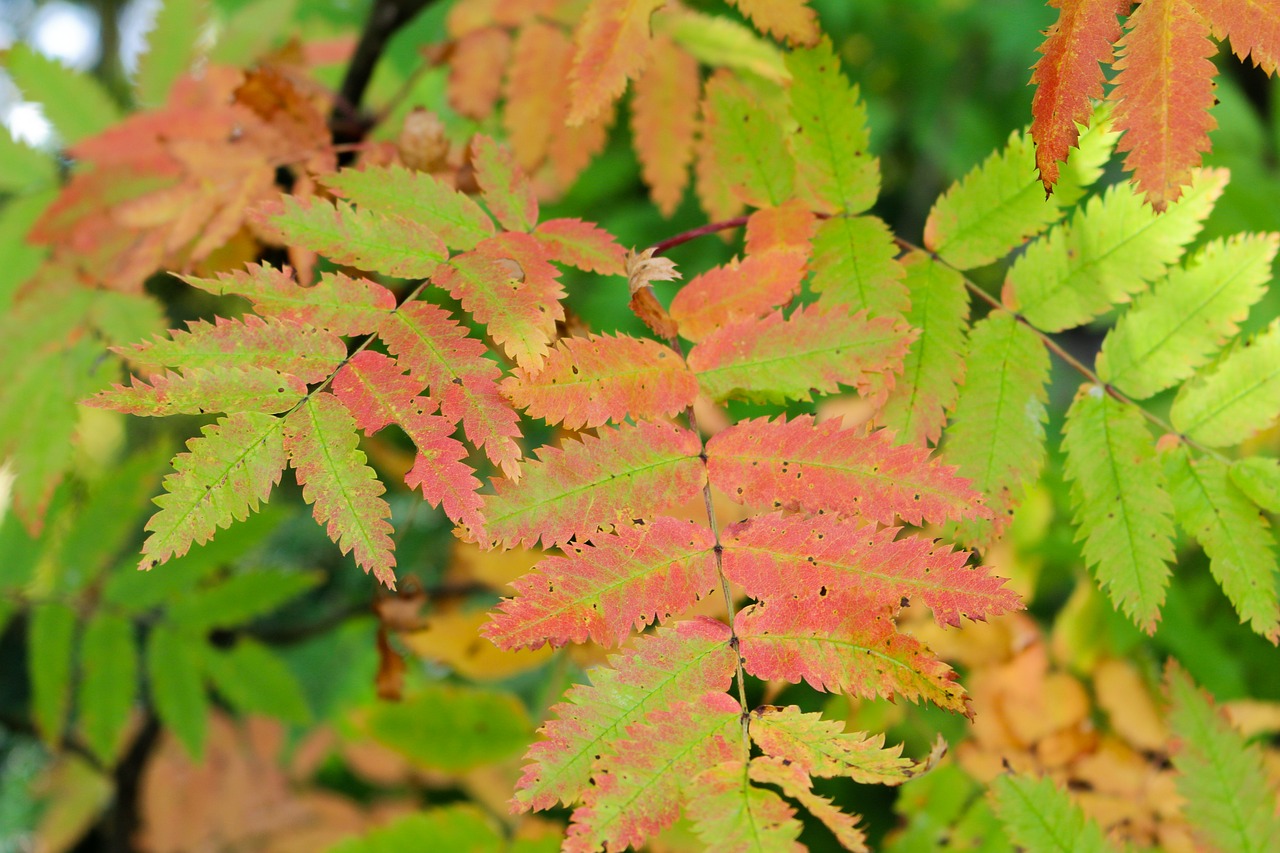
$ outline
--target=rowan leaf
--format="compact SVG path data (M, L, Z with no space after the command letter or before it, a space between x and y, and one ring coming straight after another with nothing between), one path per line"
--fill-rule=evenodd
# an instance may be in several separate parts
M356 563L388 587L394 587L394 545L391 539L390 508L380 496L385 490L375 474L366 464L364 453L357 449L356 424L351 414L332 393L322 392L309 396L297 410L284 419L284 446L306 502L313 505L313 515L344 554L352 551Z
M1164 455L1164 468L1179 526L1199 542L1209 557L1211 571L1240 616L1257 633L1267 637L1274 643L1280 641L1280 606L1275 583L1277 564L1275 542L1267 523L1252 501L1233 484L1226 464L1210 456L1192 461L1185 447L1178 447Z
M279 200L262 204L249 216L284 244L316 251L337 263L404 278L430 277L449 254L443 241L425 225L396 215L389 216L363 209L358 209L345 202L332 202L312 196L304 199L291 195L284 195Z
M516 163L510 151L488 137L477 135L472 142L472 160L484 202L489 210L504 228L511 231L530 231L538 221L539 211L537 200L527 178Z
M44 116L56 131L63 146L70 146L120 123L122 117L121 110L98 81L87 75L74 71L55 59L45 56L23 41L19 41L8 48L4 60L4 67L25 100L39 102Z
M786 320L780 312L723 327L692 348L687 360L705 394L718 402L733 398L762 402L784 402L788 400L812 400L812 393L832 393L845 384L874 399L883 391L892 374L898 373L913 335L902 320L886 317L868 318L863 311L850 315L846 306L817 304L796 309Z
M667 6L654 22L662 32L669 34L679 46L686 50L706 66L748 72L752 75L780 84L788 79L784 52L769 40L762 37L749 27L727 17L699 12L684 6Z
M1133 173L1133 182L1157 211L1179 199L1200 163L1201 153L1210 149L1208 133L1218 125L1208 112L1215 102L1213 78L1217 71L1211 60L1218 50L1209 37L1211 28L1190 0L1156 0L1141 3L1126 20L1125 32L1117 46L1115 84L1109 97L1116 102L1114 117L1116 128L1124 133L1118 145L1119 152L1127 152L1124 167Z
M910 304L905 320L913 327L920 330L920 336L910 345L901 376L897 377L884 407L878 416L879 422L895 430L898 441L915 444L938 443L947 419L947 413L955 406L965 374L966 329L969 312L969 301L963 277L953 269L921 252L911 252L901 260L906 273L904 281Z
M909 296L903 282L904 269L897 259L898 251L889 228L881 219L871 216L834 216L819 224L813 247L811 290L824 294L824 301L841 302L856 310L865 310L872 316L899 316L908 308Z
M740 642L739 649L746 671L762 679L780 679L798 684L802 679L815 689L868 698L890 698L897 694L914 702L923 698L948 710L967 713L965 692L955 681L955 673L913 638L897 632L887 609L866 607L856 595L833 593L817 605L778 599L765 604L756 603L739 611L735 624Z
M432 506L440 506L451 520L475 529L483 524L480 512L484 502L477 492L480 486L472 468L465 464L466 448L452 436L453 426L447 419L432 414L436 407L435 401L419 395L424 383L407 375L395 360L375 352L363 351L356 354L333 376L333 392L354 416L357 425L369 436L391 423L397 423L416 445L418 454L405 482L412 488L422 488L425 497Z
M734 195L743 203L760 208L783 204L792 197L795 177L795 164L787 148L783 115L744 81L721 70L713 74L704 87L702 138L705 144L701 157L711 156L723 174L723 180Z
M305 287L297 284L288 268L280 270L267 265L249 264L245 270L219 273L216 279L182 277L188 284L216 295L237 295L248 299L260 315L307 324L343 335L362 335L375 331L385 314L396 308L396 299L391 291L367 279L350 277L338 272L324 272L315 286Z
M170 371L153 375L146 381L134 377L129 387L118 384L84 401L85 405L141 416L164 416L176 414L200 414L216 412L246 412L279 413L291 409L306 393L306 384L296 376L267 368L248 367L244 368L190 369L181 374Z
M1234 335L1248 315L1249 307L1262 298L1271 275L1271 264L1280 245L1280 235L1239 235L1210 243L1188 261L1184 268L1176 268L1147 294L1140 296L1104 340L1097 363L1098 376L1137 400L1147 398L1193 375L1223 341Z
M574 811L563 848L567 853L587 853L604 847L611 850L639 844L673 823L680 813L683 790L691 776L708 766L733 759L742 748L733 743L740 729L741 707L723 692L713 693L648 712L643 721L629 726L627 738L616 743L614 754L602 759L583 798L584 804Z
M688 818L694 822L694 829L710 849L740 853L770 853L790 851L798 853L807 849L797 841L803 828L794 811L776 792L751 784L753 777L749 776L740 760L719 763L705 770L692 779L690 797L685 807ZM758 781L777 784L774 780L766 778Z
M575 53L568 80L570 107L567 122L571 125L579 125L595 117L618 98L624 91L628 79L635 79L644 67L651 37L650 16L665 4L666 0L600 0L586 8L575 32Z
M266 645L249 637L240 637L230 649L221 649L211 645L204 648L204 669L212 685L233 708L242 713L264 713L294 724L306 724L311 717L305 696L296 676L278 654Z
M723 535L725 576L742 585L750 596L770 602L783 598L799 599L819 608L829 590L856 589L866 610L893 607L913 597L931 609L938 624L960 626L962 618L980 620L1022 608L1018 596L999 579L978 568L966 567L969 552L953 551L939 542L919 537L896 538L899 528L878 529L876 524L856 525L829 515L806 516L775 514L751 518L728 527Z
M943 457L983 495L995 518L991 520L980 519L963 527L958 540L979 546L999 535L1016 505L1021 501L1024 484L1038 476L1044 457L1047 387L1050 365L1044 343L1006 311L994 311L971 328L967 363L982 366L980 370L970 371L960 389Z
M649 422L615 428L601 428L598 437L584 435L581 442L567 441L562 449L543 448L539 462L529 465L524 479L518 488L509 481L497 481L497 493L486 498L486 525L481 540L495 540L505 547L530 546L540 539L546 547L567 542L571 538L590 539L600 526L648 516L698 495L705 481L705 470L699 455L702 445L695 433L671 425Z
M547 556L529 573L512 583L518 596L503 600L482 633L502 649L537 648L548 642L553 646L590 641L607 646L619 646L633 631L686 609L713 589L718 582L713 537L708 528L661 516L641 526L619 526L615 534L594 535L588 543L565 546L566 556Z
M412 302L385 316L379 331L380 337L399 362L414 377L423 379L440 405L442 415L452 423L462 422L467 437L510 477L518 475L519 447L513 439L520 434L516 414L501 396L497 383L500 372L496 364L484 357L485 347L481 342L466 336L466 331L442 308L426 302Z
M133 707L138 680L138 653L134 638L134 625L128 618L100 609L88 620L80 645L80 664L81 676L77 693L78 730L91 750L107 767L114 764L124 744L126 731Z
M27 144L16 140L8 129L0 130L0 191L23 195L57 187L57 163L54 157ZM26 232L53 199L49 197L40 197L41 204L24 217L28 222ZM12 197L6 200L6 212L18 199Z
M492 220L472 198L443 183L428 173L409 170L395 164L385 166L372 166L361 169L346 169L320 178L323 185L363 208L368 208L382 214L393 214L423 225L438 235L451 248L461 251L469 250L495 233Z
M524 774L517 784L513 810L547 809L559 802L569 805L580 799L590 782L594 761L616 752L618 742L626 738L629 727L642 720L649 709L669 707L688 697L728 689L735 669L736 655L729 645L730 631L723 623L704 617L662 628L639 639L634 647L610 658L610 666L591 669L590 683L572 686L541 731L545 738L529 748Z
M169 596L167 618L187 631L202 634L213 630L238 628L260 617L269 615L286 603L319 584L323 578L320 572L303 572L278 569L263 569L230 576L192 590ZM189 571L189 561L181 570Z
M1178 792L1186 803L1184 814L1199 838L1216 849L1258 853L1274 849L1280 842L1280 820L1275 813L1274 781L1269 780L1262 753L1257 745L1249 744L1227 722L1185 672L1171 660L1165 672L1166 690L1170 700L1169 724L1181 747L1172 756Z
M792 250L810 254L812 247L812 242L819 223L818 217L800 200L793 200L778 206L756 210L748 217L745 228L744 241L747 255L753 255L775 250Z
M631 102L631 127L634 147L644 181L649 187L653 201L664 216L671 217L682 200L688 181L688 170L693 159L701 88L700 72L697 60L665 35L658 35L653 39L649 64L636 79Z
M203 648L205 639L182 631L170 624L162 623L154 628L148 636L145 654L148 685L153 706L161 722L173 732L195 761L201 758L207 734L208 702L204 687Z
M1270 426L1280 414L1280 320L1226 355L1208 375L1185 384L1175 400L1170 414L1173 425L1179 432L1212 447L1233 445Z
M762 705L752 711L750 721L751 740L768 756L782 760L809 775L823 778L846 777L862 784L899 785L915 776L918 769L914 762L902 756L902 745L885 748L883 734L869 735L861 732L847 733L841 721L824 719L820 713L805 713L797 706Z
M161 367L177 368L185 371L193 368L216 369L220 367L240 369L256 367L295 375L305 383L318 382L332 373L346 356L346 348L341 339L323 330L289 320L273 319L266 320L250 315L238 321L215 317L213 325L200 320L189 323L187 331L171 330L169 338L158 338L118 350L140 371L154 373Z
M448 99L451 107L459 114L480 122L492 115L502 90L502 77L493 70L506 67L512 48L512 38L503 28L490 26L466 33L453 41L449 64Z
M1230 477L1235 486L1259 506L1274 514L1280 514L1280 459L1260 457L1250 457L1236 460L1229 468Z
M518 232L505 232L481 241L474 250L454 257L435 274L432 281L458 300L477 322L484 324L489 335L521 368L532 369L540 364L555 335L555 323L565 318L561 300L566 296L558 280L559 272L547 259L541 242L532 236Z
M36 731L45 744L54 748L61 744L71 699L74 648L78 621L75 611L68 605L57 601L38 602L31 608L30 621L27 638L28 647L27 664L31 695L30 700L32 720Z
M540 368L533 371L518 368L501 384L506 397L530 415L574 430L597 427L611 421L617 423L631 417L638 420L674 416L693 404L698 392L697 380L674 351L656 341L622 336L561 337Z
M1079 137L1077 124L1088 125L1092 110L1091 103L1103 99L1104 72L1099 64L1111 64L1113 47L1123 33L1117 16L1128 14L1133 0L1050 0L1050 5L1059 9L1058 18L1045 34L1045 41L1037 50L1043 55L1035 64L1030 83L1037 88L1033 96L1030 135L1035 141L1035 160L1045 191L1051 192L1059 177L1058 162L1067 160L1069 149L1077 144Z
M1229 38L1233 52L1241 60L1249 59L1271 77L1275 75L1280 64L1280 10L1272 0L1198 0L1194 8L1210 23L1215 38L1222 42Z
M411 760L413 764L432 771L458 774L498 762L511 761L534 734L525 704L510 691L479 688L436 681L408 693L401 702L377 702L367 709L363 726L369 737Z
M681 337L693 341L703 340L725 326L767 315L799 294L806 271L807 252L795 249L776 249L749 255L741 261L733 259L696 276L678 290L668 309L678 326Z
M739 503L812 513L827 512L847 517L861 517L891 526L898 516L912 525L986 516L979 494L951 467L929 458L928 450L907 445L895 446L886 431L866 432L858 428L842 429L835 419L815 424L810 416L798 416L789 421L760 419L743 421L717 434L706 444L708 474L713 485Z
M208 0L166 0L160 6L152 27L147 34L146 49L137 58L134 86L139 105L150 108L160 107L164 103L176 80L190 69L200 56L199 44L201 33L208 21Z
M534 229L533 236L541 242L548 259L580 269L606 275L625 275L625 252L613 236L594 224L571 218L562 218L542 222Z
M269 497L272 487L278 484L286 462L282 433L283 419L255 412L238 412L204 428L202 436L191 439L187 444L188 451L174 457L174 472L164 479L164 493L154 500L161 509L145 524L149 534L142 547L143 558L140 567L148 569L171 558L185 555L193 543L202 544L211 539L217 529L229 527L233 521L243 520Z
M843 812L828 799L815 794L811 789L812 781L804 770L784 759L778 759L767 755L753 758L748 767L748 774L751 781L778 786L784 795L802 805L829 829L844 849L861 853L868 851L865 835L857 826L858 817Z
M1094 568L1100 588L1106 587L1113 602L1147 633L1154 633L1170 572L1168 564L1175 556L1173 510L1166 479L1155 454L1149 431L1137 410L1114 399L1099 386L1089 384L1081 387L1068 413L1064 429L1065 473L1071 484L1078 540L1084 540L1083 554L1087 564Z
M806 5L806 0L732 0L733 4L749 18L759 30L767 32L779 39L784 39L794 45L811 45L819 40L820 32L815 12Z
M815 210L830 213L857 214L869 208L879 194L880 183L877 159L870 155L865 106L860 101L858 86L849 86L829 41L824 39L811 49L791 51L785 59L792 78L789 92L791 113L799 129L789 137L790 148L795 160L801 197Z
M1013 842L1028 850L1057 851L1064 853L1107 853L1116 849L1107 843L1097 823L1087 817L1063 790L1049 776L1033 779L1025 776L1006 773L996 777L992 784L994 806L1003 826Z
M507 140L519 165L528 172L538 167L546 158L552 138L567 108L567 95L564 84L574 51L572 40L561 28L538 20L523 24L516 36L508 69L505 88L506 102L502 117Z

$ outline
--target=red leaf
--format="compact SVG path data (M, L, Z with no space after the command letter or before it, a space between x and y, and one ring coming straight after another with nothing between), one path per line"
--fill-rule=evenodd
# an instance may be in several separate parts
M584 434L581 442L567 441L563 449L542 448L540 462L529 466L525 480L517 487L508 481L497 481L497 492L486 500L486 536L509 547L519 544L528 547L540 538L545 546L589 538L603 525L629 522L633 518L649 516L698 495L705 482L705 468L699 456L702 444L695 432L665 424L648 422L611 429L601 428L599 438Z
M666 0L598 0L587 7L575 34L576 51L569 77L570 109L567 120L570 125L578 125L596 116L620 96L625 88L627 79L636 77L647 60L650 37L650 15L665 4Z
M741 262L734 259L697 276L681 288L671 303L670 314L677 322L681 336L689 340L698 341L733 323L764 316L799 293L801 282L805 274L808 252L801 249L777 249L748 256Z
M565 317L560 302L565 294L558 280L559 271L547 261L542 244L531 235L517 232L505 232L482 241L473 251L456 256L433 277L433 282L447 291L479 322L485 325L489 335L523 368L533 368L540 364L555 334L555 323Z
M616 535L592 536L592 544L572 545L567 556L554 556L543 560L529 573L513 583L519 596L503 600L482 633L502 649L525 647L536 649L549 641L553 646L591 641L608 646L620 645L634 630L683 611L714 588L717 582L713 535L704 526L660 516L644 526L620 527Z
M537 222L539 214L538 203L528 179L515 162L510 151L485 136L477 135L472 142L472 161L485 204L504 228L513 231L530 231Z
M545 221L539 224L533 233L543 244L550 259L580 269L606 275L624 275L626 250L619 245L613 235L592 223L572 218L562 218Z
M1209 26L1188 0L1145 0L1128 19L1115 67L1119 72L1110 97L1118 102L1114 114L1116 130L1124 131L1116 150L1129 152L1124 164L1133 174L1133 180L1156 210L1163 210L1168 203L1177 200L1210 145L1208 132L1218 125L1208 111L1213 104L1215 67L1210 60L1218 51L1209 37Z
M594 428L610 421L620 422L629 417L637 420L675 415L692 405L698 391L697 380L674 351L654 341L623 336L562 338L551 351L541 369L535 372L518 369L503 384L503 390L516 406L552 424L562 423L568 429Z
M513 439L520 435L517 415L501 396L497 383L500 370L494 362L484 357L486 350L482 343L469 337L445 310L429 303L413 302L386 316L379 330L383 342L415 378L422 378L429 386L433 397L439 400L442 413L451 424L462 421L467 438L480 449L510 477L519 477L520 448Z
M1213 28L1214 36L1220 40L1230 39L1233 52L1242 60L1248 57L1268 75L1275 75L1280 64L1280 4L1275 0L1196 0L1195 7L1208 21Z
M654 39L649 65L636 81L631 102L631 123L634 146L645 183L649 186L654 203L664 215L670 217L679 205L688 181L688 170L693 158L701 85L698 61L663 34Z
M968 552L954 551L942 543L919 537L896 538L899 528L877 528L876 524L856 525L827 515L810 517L775 514L742 521L727 528L724 535L724 571L729 578L741 584L752 597L769 600L798 597L817 607L830 591L855 589L870 608L895 608L903 597L915 597L932 609L938 624L959 626L962 617L977 620L1022 608L1017 595L1003 586L1004 582L981 569L966 567Z
M838 420L815 424L811 416L799 416L790 421L759 419L742 422L717 434L707 443L708 471L712 484L740 503L813 513L832 512L845 516L860 516L890 526L897 516L914 525L990 515L977 492L970 488L969 481L956 475L954 468L929 458L927 449L908 445L894 446L886 430L867 433L858 429L840 429Z
M955 680L955 673L912 637L897 632L888 610L871 608L855 596L831 595L817 603L779 599L766 605L754 604L739 612L736 623L744 669L761 679L782 679L796 684L802 679L816 689L869 698L891 698L897 693L915 702L922 697L946 709L968 714L965 692Z
M483 524L480 512L483 501L477 492L481 485L471 468L463 462L467 454L466 448L452 436L453 426L447 419L431 414L436 408L436 401L418 395L424 384L423 379L407 376L395 360L379 353L362 350L334 375L332 385L334 393L353 414L357 425L369 436L391 423L397 423L416 445L419 454L405 481L412 488L422 488L425 497L432 506L441 506L447 515L457 523L477 528Z
M1091 113L1091 100L1103 98L1104 73L1099 63L1111 63L1113 45L1121 36L1121 27L1117 16L1127 14L1133 0L1050 0L1050 5L1060 8L1059 18L1046 32L1045 41L1038 49L1043 55L1034 67L1030 82L1037 87L1033 96L1031 133L1036 143L1036 164L1047 193L1058 180L1058 162L1066 160L1070 148L1077 144L1079 134L1075 124L1088 125Z

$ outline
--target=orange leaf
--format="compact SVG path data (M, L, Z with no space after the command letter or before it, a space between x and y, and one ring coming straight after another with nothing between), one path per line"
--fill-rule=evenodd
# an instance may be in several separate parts
M681 201L688 178L688 165L692 162L701 85L697 60L676 46L666 35L654 39L650 65L635 83L631 112L634 147L641 164L643 178L650 188L654 203L665 216L671 216Z
M450 66L449 91L449 104L462 115L479 120L488 117L493 111L501 91L501 76L494 71L506 66L512 47L511 38L506 31L494 26L470 33L457 41Z
M1116 128L1125 132L1116 148L1129 152L1124 167L1133 172L1133 182L1157 211L1181 196L1182 187L1190 182L1191 171L1200 164L1200 154L1211 147L1207 134L1217 123L1207 112L1214 102L1213 75L1217 72L1210 59L1217 51L1209 36L1209 26L1188 0L1145 0L1128 20L1115 66L1120 71L1110 97L1118 102L1114 115Z
M1196 8L1210 23L1214 36L1220 40L1230 38L1233 52L1242 60L1250 56L1254 64L1270 75L1276 74L1280 61L1280 2L1276 0L1196 0Z
M733 4L749 18L757 28L794 45L812 46L818 41L820 34L815 13L806 4L805 0L732 0Z
M665 5L665 0L598 0L587 8L575 36L576 50L569 80L571 107L568 117L568 124L578 125L595 116L622 94L629 78L635 78L646 63L651 34L649 20L653 12Z
M1033 97L1031 134L1036 143L1036 162L1047 193L1058 180L1058 162L1065 161L1069 149L1077 143L1079 134L1075 124L1087 124L1091 113L1090 99L1102 99L1104 75L1099 63L1110 63L1113 52L1113 45L1122 35L1117 15L1127 14L1133 0L1050 0L1051 4L1061 9L1058 20L1046 33L1046 39L1038 50L1044 55L1035 65L1030 82L1037 87Z
M521 29L515 40L505 91L507 102L502 122L518 163L527 171L533 171L545 158L555 127L565 110L563 80L572 58L573 48L571 40L558 28L539 22L533 22Z
M762 317L798 294L806 269L807 251L780 249L747 256L741 263L735 259L695 277L677 293L670 306L671 316L676 320L682 337L692 341L702 340L724 326L744 320Z

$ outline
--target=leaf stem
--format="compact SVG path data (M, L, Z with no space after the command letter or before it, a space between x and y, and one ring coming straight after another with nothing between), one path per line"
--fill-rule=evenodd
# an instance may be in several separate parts
M734 228L741 227L747 223L749 217L744 215L711 223L677 234L652 246L652 255L656 256L665 254L670 249L703 236Z

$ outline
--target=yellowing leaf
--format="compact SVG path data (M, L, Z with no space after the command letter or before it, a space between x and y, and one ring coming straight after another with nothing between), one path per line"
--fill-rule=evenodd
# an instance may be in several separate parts
M575 55L569 78L571 105L567 120L573 126L593 118L621 95L628 79L635 79L647 60L650 37L650 16L665 4L667 0L599 0L588 7L575 33Z
M752 20L758 29L768 32L777 38L786 40L793 44L810 46L817 41L820 33L816 15L806 4L806 0L732 0L733 4Z
M668 36L660 35L654 39L650 64L636 81L632 97L631 124L635 150L641 165L642 175L659 210L669 218L681 201L688 180L688 169L693 158L701 85L698 63L690 54L676 46Z

